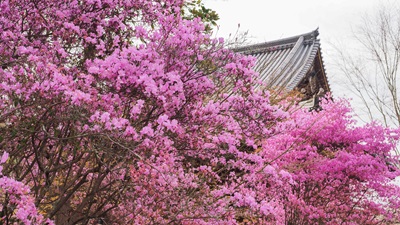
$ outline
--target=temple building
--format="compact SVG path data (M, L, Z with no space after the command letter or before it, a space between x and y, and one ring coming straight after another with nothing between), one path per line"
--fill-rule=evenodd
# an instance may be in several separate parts
M324 96L330 89L326 75L321 54L320 41L318 38L318 29L311 32L291 37L278 40L245 46L234 49L235 52L253 56L257 59L254 68L260 75L261 80L266 84L265 88L286 91L298 91L302 98L301 104L312 109L318 109L319 97Z

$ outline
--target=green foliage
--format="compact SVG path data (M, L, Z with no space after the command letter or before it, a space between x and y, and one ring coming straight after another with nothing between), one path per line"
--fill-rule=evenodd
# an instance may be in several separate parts
M192 19L196 18L200 18L203 23L204 23L206 32L210 32L212 30L213 26L216 26L219 19L219 15L213 10L205 7L201 0L193 0L185 2L184 7L183 7L181 12L184 19L192 20Z

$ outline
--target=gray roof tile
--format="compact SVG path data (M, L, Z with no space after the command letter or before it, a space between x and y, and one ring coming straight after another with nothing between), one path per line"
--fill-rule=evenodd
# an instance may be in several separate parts
M275 41L268 42L246 46L234 49L234 51L248 55L252 55L257 59L254 68L260 75L261 80L265 82L268 88L275 87L284 87L289 90L293 90L307 74L311 67L320 47L319 39L317 39L318 33L318 29L308 33Z

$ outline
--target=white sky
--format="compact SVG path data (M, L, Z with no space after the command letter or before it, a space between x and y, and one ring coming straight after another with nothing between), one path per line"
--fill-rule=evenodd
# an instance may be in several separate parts
M334 96L341 97L352 97L350 93L344 91L341 83L346 81L341 76L337 68L336 52L332 46L340 47L344 46L351 47L351 43L354 39L354 33L362 22L362 18L367 14L373 14L385 0L274 0L203 0L205 6L214 10L219 14L220 18L218 22L219 28L217 35L227 38L230 34L235 34L240 23L240 31L249 31L250 40L255 43L274 40L310 32L319 27L319 37L321 41L322 54L329 82Z
M320 36L324 43L325 39L338 38L342 38L347 35L351 35L351 28L358 24L361 16L367 12L370 12L379 5L380 0L277 0L273 1L269 0L202 0L207 7L214 9L220 15L219 26L220 24L219 35L226 36L230 33L235 33L239 22L242 31L249 30L250 34L258 41L268 41L309 32L319 27L320 29Z

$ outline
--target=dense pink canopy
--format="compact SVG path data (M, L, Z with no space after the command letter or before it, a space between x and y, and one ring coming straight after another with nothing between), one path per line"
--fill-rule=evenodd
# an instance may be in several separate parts
M3 168L0 180L0 221L10 224L16 222L39 224L49 218L57 224L223 224L375 224L399 221L399 187L392 183L399 174L397 158L391 154L399 134L398 130L390 130L374 123L359 127L355 126L348 104L342 100L324 102L322 112L309 112L296 106L289 100L273 104L268 91L253 88L260 84L252 67L254 60L225 49L223 39L212 39L204 29L201 19L184 20L180 12L186 8L184 2L175 0L69 0L17 1L0 1L0 148L4 157L1 161Z

